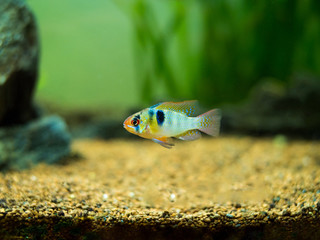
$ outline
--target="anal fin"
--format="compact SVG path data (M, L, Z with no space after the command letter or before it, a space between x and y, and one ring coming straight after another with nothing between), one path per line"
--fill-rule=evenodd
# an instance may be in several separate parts
M187 131L182 134L175 136L175 137L180 139L183 140L190 141L195 140L201 138L201 132L195 129Z
M158 138L153 138L152 140L157 143L164 147L169 149L173 147L175 145L172 143L172 139L167 137L160 137Z

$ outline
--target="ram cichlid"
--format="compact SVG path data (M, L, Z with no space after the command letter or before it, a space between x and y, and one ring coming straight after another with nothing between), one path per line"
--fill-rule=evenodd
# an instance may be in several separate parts
M145 109L132 115L125 120L123 124L124 128L131 133L147 139L151 139L155 142L167 148L174 146L172 139L174 137L183 140L194 140L200 138L202 132L212 136L216 136L219 134L221 114L219 109L214 109L195 117L194 115L198 101L185 101L183 102L166 102L160 103Z

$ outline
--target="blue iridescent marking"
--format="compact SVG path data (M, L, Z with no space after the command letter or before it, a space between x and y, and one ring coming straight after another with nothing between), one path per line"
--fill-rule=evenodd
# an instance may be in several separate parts
M139 128L139 124L138 126L134 127L136 132L139 132L140 126Z
M164 113L162 110L158 110L156 114L157 122L159 126L162 126L163 123L165 118Z
M151 122L153 119L154 111L151 109L150 108L148 112L149 116Z
M163 103L159 103L157 104L156 104L150 107L151 108L155 108Z

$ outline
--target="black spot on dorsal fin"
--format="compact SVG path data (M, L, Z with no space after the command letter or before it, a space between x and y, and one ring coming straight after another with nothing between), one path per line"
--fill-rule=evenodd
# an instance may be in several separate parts
M162 126L163 123L165 118L164 112L162 110L158 110L156 114L157 122L159 126Z

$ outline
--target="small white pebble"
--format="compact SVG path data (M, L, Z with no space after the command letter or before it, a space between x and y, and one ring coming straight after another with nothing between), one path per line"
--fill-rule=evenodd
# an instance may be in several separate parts
M103 198L104 200L108 199L108 194L103 194Z
M37 177L33 175L29 178L33 181L36 181L37 179Z
M75 195L74 194L70 194L70 198L73 199L75 198Z
M134 192L130 192L129 195L129 197L133 198L135 195L135 193Z
M170 201L175 201L176 197L177 196L173 193L171 194L170 195Z

